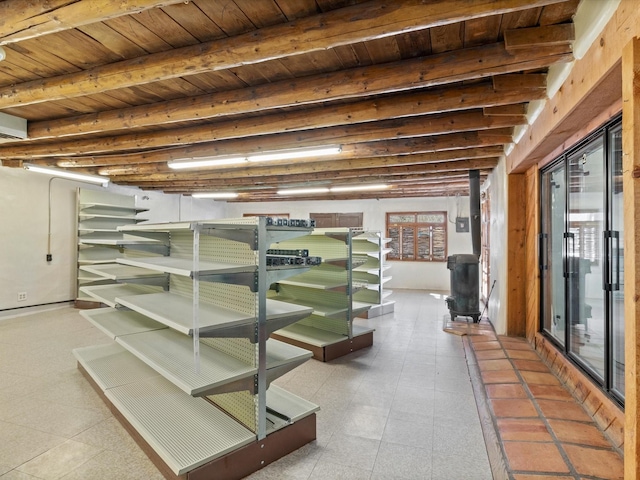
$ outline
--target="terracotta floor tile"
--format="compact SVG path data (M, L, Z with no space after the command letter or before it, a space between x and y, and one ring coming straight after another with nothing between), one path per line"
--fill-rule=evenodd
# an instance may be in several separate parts
M514 480L567 480L576 478L572 475L548 475L544 474L540 475L532 474L517 474L513 476Z
M575 402L571 402L552 400L538 399L537 402L545 417L551 419L559 419L586 422L593 422L593 419L587 414L582 406Z
M529 351L533 351L532 347L525 341L521 342L519 342L511 340L505 340L500 338L503 348L507 349L520 350Z
M478 351L483 350L488 350L503 349L498 341L475 341L474 340L473 345L474 350ZM477 337L472 337L475 338L479 338Z
M534 351L520 350L505 348L508 357L513 358L523 359L530 360L540 360L539 355Z
M514 370L498 370L496 371L491 371L481 372L482 379L485 384L500 383L520 383L520 381Z
M560 382L553 374L549 373L540 372L522 371L521 375L528 385L534 384L551 385L560 386Z
M486 389L488 398L507 398L511 399L520 398L528 398L528 396L521 384L509 383L511 384L490 384L486 386Z
M508 441L504 443L504 447L510 469L518 471L528 471L532 472L541 471L555 473L559 473L570 472L567 466L555 444L551 443L519 442L514 442Z
M528 387L530 391L534 398L539 399L545 399L563 401L568 401L570 402L575 401L571 395L565 388L561 386L551 385L543 385L529 384Z
M523 371L532 371L549 373L550 371L548 367L540 360L517 359L513 359L513 364L516 369Z
M482 372L486 371L505 370L514 370L510 360L504 359L494 359L492 360L478 360L478 367Z
M493 407L494 415L499 418L508 417L538 417L538 413L532 401L528 399L489 399L490 402Z
M471 325L469 330L473 331L471 339L473 343L480 343L490 341L497 341L494 333L492 329L482 330L474 329Z
M506 358L505 352L501 349L497 350L485 350L474 352L477 360L500 359Z
M525 419L503 418L497 420L497 425L500 436L503 441L508 441L553 442L551 435L543 421L538 418Z
M623 459L615 451L590 448L573 445L564 445L564 448L570 460L573 464L577 472L581 475L599 477L605 479L623 479L624 475Z
M580 444L582 445L608 448L612 447L610 443L599 429L593 424L587 424L579 422L567 421L563 420L549 419L548 422L556 436L561 442L566 443Z

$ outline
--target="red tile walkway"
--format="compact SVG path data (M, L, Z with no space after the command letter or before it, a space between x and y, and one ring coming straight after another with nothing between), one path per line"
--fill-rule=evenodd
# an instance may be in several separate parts
M491 325L484 322L473 324L459 320L446 324L447 330L465 337L465 344L470 354L469 365L477 401L483 425L495 479L527 480L577 479L575 480L623 479L623 453L614 447L581 405L551 371L525 339L495 335Z

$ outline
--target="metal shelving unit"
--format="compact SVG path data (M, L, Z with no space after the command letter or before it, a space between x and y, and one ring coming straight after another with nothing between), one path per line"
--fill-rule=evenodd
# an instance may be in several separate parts
M115 341L109 345L74 350L80 366L119 412L124 420L135 429L163 465L175 475L182 475L196 468L222 468L218 461L246 463L239 450L270 441L270 433L293 436L293 441L272 440L285 454L315 438L315 413L318 407L271 384L275 379L309 359L311 352L268 337L271 332L310 315L312 308L266 298L270 283L310 269L302 266L267 267L266 250L276 241L308 234L310 228L269 226L264 216L238 219L121 226L117 231L131 235L164 234L168 240L167 256L120 257L116 266L93 266L94 271L118 282L137 282L82 288L89 295L113 308L85 311L81 314ZM189 433L189 425L202 422L207 426L204 432L194 431L194 435L203 437L194 455L177 455L176 451ZM117 369L130 368L132 372L144 372L139 378L118 380L120 373L111 370L110 365ZM167 286L144 285L145 281L155 282L160 277ZM225 416L224 423L209 420Z
M356 300L357 292L367 287L366 283L354 280L353 272L366 260L354 256L352 250L353 240L362 230L347 228L314 229L310 236L279 242L278 249L308 249L309 255L323 257L321 266L310 271L278 282L276 287L271 290L272 298L293 304L310 306L313 310L313 314L296 323L277 331L274 337L289 343L310 349L318 360L327 361L373 344L373 329L361 327L353 324L353 319L367 311L372 305Z
M82 268L87 266L104 265L110 265L114 263L116 258L121 255L124 239L124 235L116 230L118 226L136 223L142 221L137 214L148 210L135 207L136 197L104 191L78 188L77 193L77 241L78 245L77 266L77 285L76 306L80 307L88 305L94 306L94 300L84 294L81 287L86 286L112 284L113 280L89 270ZM156 243L152 239L138 238L139 243Z
M361 315L368 319L393 312L395 301L388 299L392 292L384 287L384 284L393 278L388 274L390 267L386 262L386 255L392 250L386 246L390 242L390 238L383 238L379 231L367 231L353 237L353 256L361 260L362 264L353 270L353 281L367 285L364 289L354 293L354 299L372 305L369 309Z

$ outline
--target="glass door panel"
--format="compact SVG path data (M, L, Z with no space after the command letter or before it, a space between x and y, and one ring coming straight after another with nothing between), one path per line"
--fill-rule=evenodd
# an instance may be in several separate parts
M605 353L606 311L604 283L605 268L604 255L604 203L606 182L603 137L598 137L580 150L568 157L568 231L564 234L565 260L565 271L567 282L568 317L570 322L568 350L590 369L602 380L605 375Z
M555 338L560 344L565 345L565 288L563 262L566 198L565 173L564 163L542 175L542 205L540 247L540 260L542 299L542 328Z
M611 292L610 308L611 316L611 339L612 343L611 354L611 389L624 399L624 369L625 365L624 352L624 300L623 269L624 253L623 244L624 232L622 174L622 140L621 125L610 131L609 138L610 172L610 230L608 238L609 271L609 288Z

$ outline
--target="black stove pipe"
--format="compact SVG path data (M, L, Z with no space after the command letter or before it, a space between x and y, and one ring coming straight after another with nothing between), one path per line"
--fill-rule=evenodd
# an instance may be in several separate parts
M479 170L469 170L469 186L470 208L470 228L472 243L472 250L474 255L479 258L481 253L481 227L480 204L480 179Z

